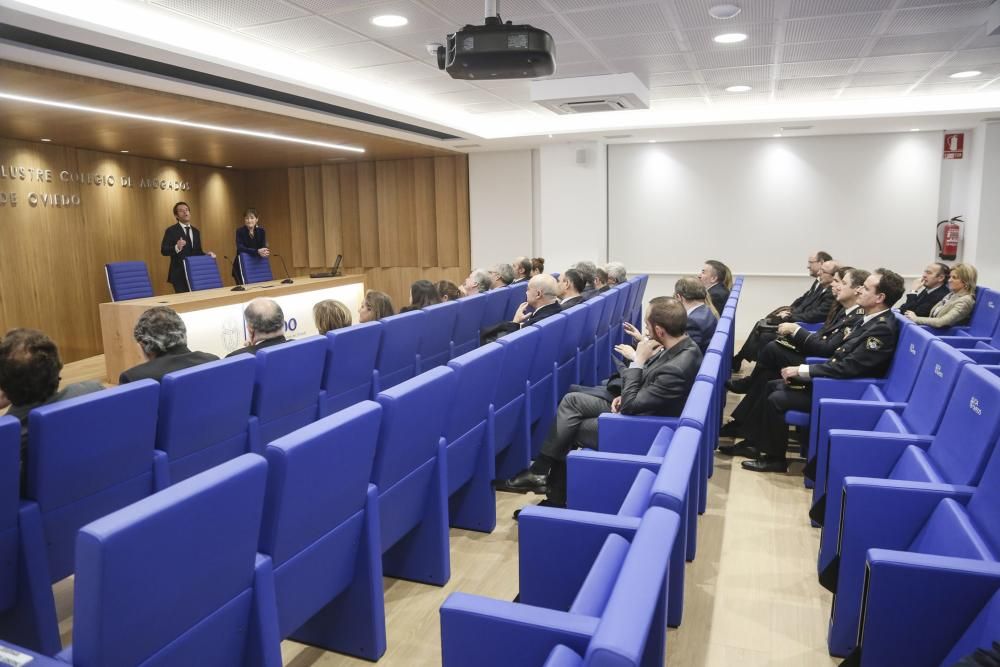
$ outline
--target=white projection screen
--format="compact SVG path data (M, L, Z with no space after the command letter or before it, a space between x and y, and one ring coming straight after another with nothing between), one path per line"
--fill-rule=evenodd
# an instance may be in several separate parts
M803 276L807 254L822 248L848 264L871 269L882 265L903 273L918 272L928 260L937 219L943 139L940 132L614 145L608 147L609 258L625 262L631 272L670 274L697 273L704 258L723 260L738 273L777 276Z

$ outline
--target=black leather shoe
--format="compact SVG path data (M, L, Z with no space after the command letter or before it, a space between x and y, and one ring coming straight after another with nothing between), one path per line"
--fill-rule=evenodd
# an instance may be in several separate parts
M742 437L742 424L732 419L721 427L719 433L719 437L735 438Z
M558 503L545 499L536 504L536 505L540 507L544 507L565 508L565 504ZM515 521L519 521L519 516L522 508L514 511L512 517Z
M750 381L746 378L735 379L730 379L725 382L725 388L730 392L737 394L746 394L749 390Z
M532 492L538 494L543 494L547 493L547 475L532 473L529 469L523 471L514 477L503 481L496 484L495 489L502 491L507 491L519 493L523 493Z
M732 445L720 445L718 448L719 453L728 456L741 456L756 459L760 453L758 448L749 441L743 440L742 442Z
M740 466L744 469L756 472L779 472L783 473L787 472L788 464L786 460L780 459L768 459L760 458L756 460L743 461Z

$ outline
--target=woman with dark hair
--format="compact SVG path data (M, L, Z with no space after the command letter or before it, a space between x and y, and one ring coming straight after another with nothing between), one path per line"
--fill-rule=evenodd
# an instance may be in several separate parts
M462 297L461 289L453 282L445 280L441 280L436 285L436 290L442 302L450 301L454 301Z
M359 323L363 323L380 320L395 313L390 297L383 292L372 290L368 290L359 308Z
M400 309L400 313L421 309L427 306L433 305L441 302L441 298L438 293L436 286L428 280L417 280L411 286L411 304Z
M538 274L544 273L545 267L545 263L544 258L539 257L531 258L531 276L540 275Z
M264 228L259 226L259 218L255 208L248 208L244 213L243 219L244 225L236 230L236 255L233 262L232 275L237 285L244 284L239 265L239 255L243 253L265 257L270 257L270 251L267 246Z

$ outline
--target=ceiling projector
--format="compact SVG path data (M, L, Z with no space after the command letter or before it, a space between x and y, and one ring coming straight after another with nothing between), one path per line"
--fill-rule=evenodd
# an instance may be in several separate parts
M460 30L447 36L446 45L429 44L428 49L437 59L439 69L445 70L452 78L474 80L490 80L545 77L555 72L555 46L551 35L545 31L528 25L513 25L510 21L503 23L497 8L497 0L486 0L485 25L466 25Z

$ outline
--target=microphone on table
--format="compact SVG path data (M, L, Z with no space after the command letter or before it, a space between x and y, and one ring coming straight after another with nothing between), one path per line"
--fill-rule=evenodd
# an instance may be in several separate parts
M246 291L246 288L242 285L237 284L234 288L233 288L229 291ZM228 262L232 262L233 260L227 256L223 255L224 259Z
M286 275L285 279L280 282L283 284L291 284L294 282L291 278L284 261L282 256L277 254L272 253L271 256L276 257L280 260L283 268L283 270Z

